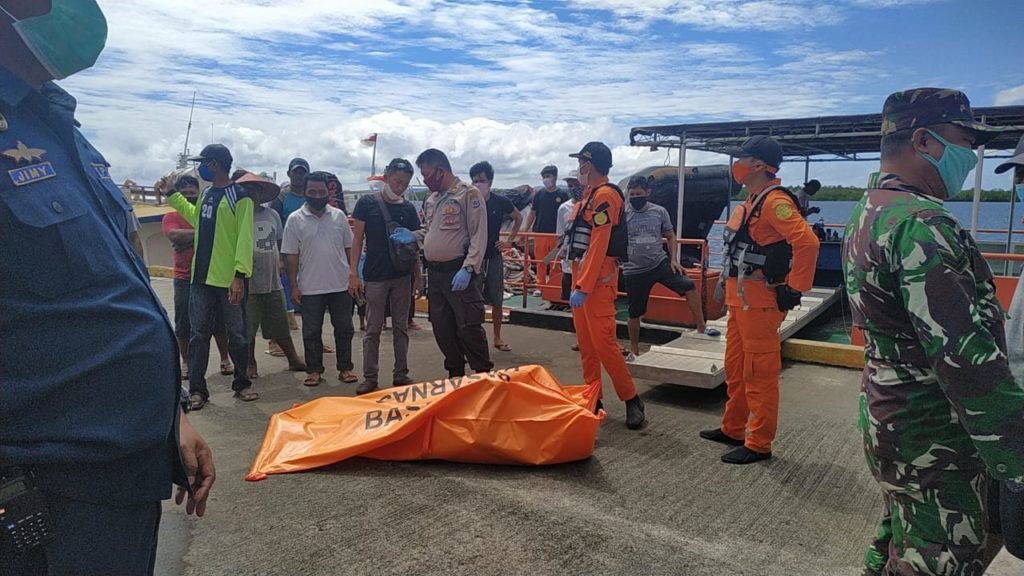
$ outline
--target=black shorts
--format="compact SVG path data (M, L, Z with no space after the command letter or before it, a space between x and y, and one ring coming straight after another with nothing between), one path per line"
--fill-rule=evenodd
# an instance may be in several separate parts
M635 275L625 275L629 318L640 318L646 314L650 293L654 285L660 283L682 297L688 291L695 290L695 284L688 276L676 273L672 270L668 260L665 260L655 268L647 272Z

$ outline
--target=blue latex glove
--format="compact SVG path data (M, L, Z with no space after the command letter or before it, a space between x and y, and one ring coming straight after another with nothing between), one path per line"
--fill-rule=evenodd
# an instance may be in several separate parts
M416 237L411 231L403 227L395 229L390 238L391 241L401 244L410 244L416 242Z
M451 287L452 291L456 292L465 290L469 285L472 278L471 272L465 268L461 268L452 279Z
M587 294L577 289L572 292L570 296L569 301L571 308L576 309L582 307L584 304Z

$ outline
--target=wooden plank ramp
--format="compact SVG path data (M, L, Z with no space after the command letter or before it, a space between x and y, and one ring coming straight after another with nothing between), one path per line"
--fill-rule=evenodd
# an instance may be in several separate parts
M633 376L637 378L692 387L709 389L717 387L725 381L724 358L727 335L727 316L707 323L723 332L721 336L709 337L692 331L684 333L664 346L655 346L628 365ZM792 336L830 307L840 297L839 288L814 288L803 296L800 308L790 311L780 327L780 339L784 341Z

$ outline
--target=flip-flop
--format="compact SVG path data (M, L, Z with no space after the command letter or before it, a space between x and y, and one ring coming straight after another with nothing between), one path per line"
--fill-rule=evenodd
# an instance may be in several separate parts
M336 352L335 351L332 347L325 345L323 347L323 353L326 354L333 354Z
M499 344L501 345L496 344L495 343L494 348L500 350L500 351L509 352L512 350L510 345L506 343Z
M256 400L259 398L259 394L250 388L238 391L235 391L233 397L244 402L248 402Z
M351 371L346 370L344 371L340 371L338 377L339 381L346 383L354 383L359 381L358 377Z
M233 375L234 369L233 365L229 362L221 362L220 367L220 375ZM230 367L230 369L227 368Z
M264 353L273 357L284 357L287 355L281 350L277 350L267 349Z
M309 374L302 383L308 387L313 387L317 386L323 382L323 379L319 373Z

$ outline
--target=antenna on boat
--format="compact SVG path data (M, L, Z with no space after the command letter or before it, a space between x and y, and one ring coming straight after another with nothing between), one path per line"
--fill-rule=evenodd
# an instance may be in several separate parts
M179 156L177 169L183 169L187 167L187 159L189 156L188 144L192 125L196 96L196 92L194 90L190 111L183 151Z

